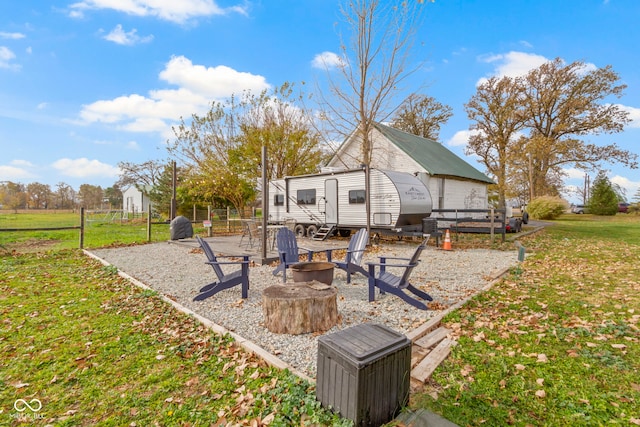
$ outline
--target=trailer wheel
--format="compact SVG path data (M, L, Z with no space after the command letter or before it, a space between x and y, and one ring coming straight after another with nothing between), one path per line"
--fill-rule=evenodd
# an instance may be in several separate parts
M315 225L310 225L307 227L307 231L306 233L308 238L313 238L315 234L316 234L318 229L317 228Z
M305 235L305 229L304 225L300 224L297 224L294 229L294 234L295 232L296 237L304 237Z
M338 232L340 236L341 237L345 238L350 236L351 234L351 230L347 229L339 229Z

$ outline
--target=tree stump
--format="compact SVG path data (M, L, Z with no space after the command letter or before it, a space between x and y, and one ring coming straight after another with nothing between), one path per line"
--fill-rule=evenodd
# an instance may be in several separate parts
M263 309L265 325L269 331L282 334L298 334L330 330L338 321L337 299L337 288L314 280L309 282L270 286L263 291Z

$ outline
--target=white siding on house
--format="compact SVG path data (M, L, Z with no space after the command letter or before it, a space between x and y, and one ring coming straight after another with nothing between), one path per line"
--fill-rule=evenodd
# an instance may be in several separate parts
M370 167L380 169L405 172L411 174L415 174L427 187L431 195L433 209L488 209L487 183L444 175L431 176L424 167L401 149L377 129L372 129L373 148ZM356 138L354 134L341 146L336 154L328 163L327 167L345 167L350 169L359 168L362 157L360 147L360 139Z
M488 208L488 200L487 187L485 184L471 181L460 180L449 178L432 177L426 173L419 173L418 178L425 183L431 194L433 202L433 209L484 209Z
M392 170L410 173L414 173L424 170L417 162L403 152L394 144L386 138L381 135L377 130L373 130L373 152L370 166L377 169ZM359 144L351 143L344 145L338 155L333 157L326 167L340 167L344 166L348 169L353 169L360 168L362 156Z

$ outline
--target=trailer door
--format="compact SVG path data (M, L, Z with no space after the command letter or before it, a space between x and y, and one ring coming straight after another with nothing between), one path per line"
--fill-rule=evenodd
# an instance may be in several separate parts
M337 179L329 179L325 181L325 221L327 225L337 225L338 221L338 183Z

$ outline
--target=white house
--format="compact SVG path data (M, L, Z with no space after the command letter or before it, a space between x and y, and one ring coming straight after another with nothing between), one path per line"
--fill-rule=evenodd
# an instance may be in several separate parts
M133 213L135 214L148 212L150 203L150 201L147 195L135 186L131 186L123 191L123 210L126 212Z
M434 209L488 209L488 185L495 184L493 180L456 155L440 143L398 130L388 126L377 123L373 127L371 135L373 150L370 166L374 168L407 172L415 175L426 185L430 192ZM329 169L358 168L361 162L361 142L359 136L354 132L342 144L327 165Z

